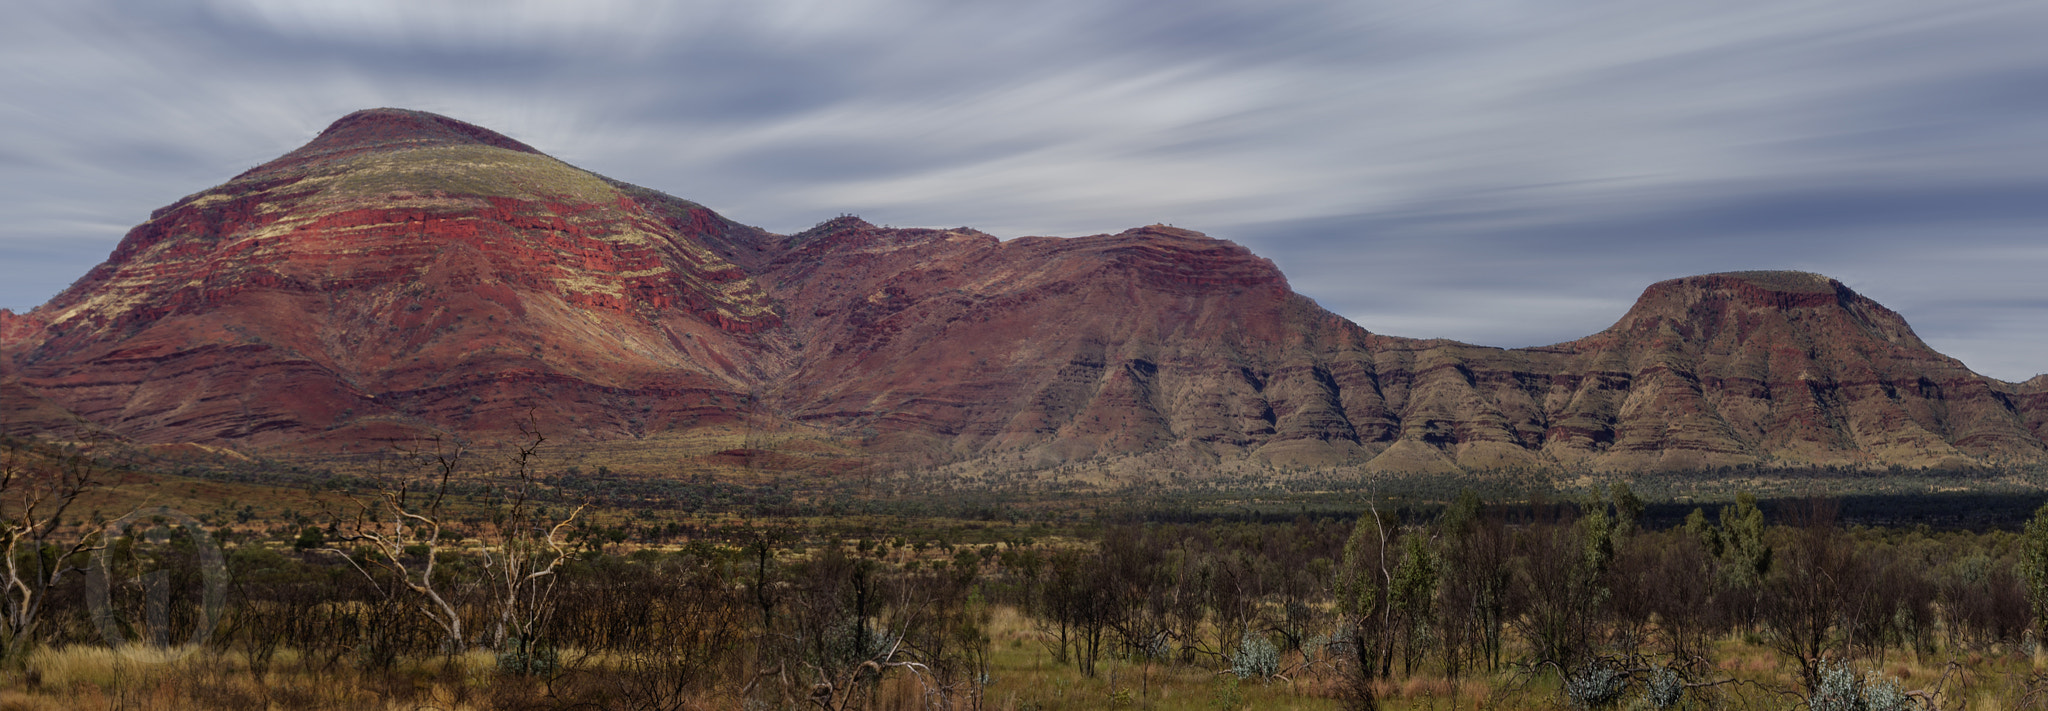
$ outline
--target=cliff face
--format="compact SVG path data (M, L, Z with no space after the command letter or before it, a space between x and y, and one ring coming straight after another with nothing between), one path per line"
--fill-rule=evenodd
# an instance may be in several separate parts
M196 442L281 451L371 451L440 431L502 439L528 423L558 438L598 441L657 438L735 424L804 427L907 462L974 460L1023 468L1134 452L1195 465L1246 459L1407 471L1563 466L1615 470L1745 464L1934 465L2037 460L2048 454L2048 378L2012 385L1979 376L1927 347L1897 315L1825 277L1784 271L1708 275L1657 283L1609 330L1546 348L1507 350L1371 334L1292 292L1273 264L1231 243L1160 225L1093 237L998 239L973 230L884 229L845 217L792 236L769 235L682 200L580 171L491 131L430 114L386 109L352 113L302 148L155 213L84 279L29 315L0 311L0 410L11 423L78 422L144 443Z

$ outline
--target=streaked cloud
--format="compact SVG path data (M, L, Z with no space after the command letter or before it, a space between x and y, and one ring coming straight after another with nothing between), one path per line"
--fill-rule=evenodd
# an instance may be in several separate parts
M0 269L0 306L27 309L85 271L151 210L294 147L345 112L376 105L426 109L491 127L586 168L706 203L736 219L786 233L847 211L892 225L975 226L1005 236L1096 233L1161 221L1241 241L1280 263L1298 289L1374 331L1512 346L1564 341L1610 324L1650 281L1734 268L1800 268L1833 275L1906 315L1932 344L1992 375L2020 380L2048 366L2048 313L2036 275L2048 271L2040 237L2048 224L2048 55L2038 38L2048 5L1996 1L1824 0L1695 4L1484 2L1423 4L1324 0L1145 2L811 2L186 0L157 3L29 0L0 32Z

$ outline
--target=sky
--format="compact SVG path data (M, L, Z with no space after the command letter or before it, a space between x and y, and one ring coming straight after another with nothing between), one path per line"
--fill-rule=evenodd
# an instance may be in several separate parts
M1990 376L2021 381L2048 367L2048 3L1969 0L1721 0L1707 4L1610 1L1153 0L692 2L668 0L14 0L0 34L0 307L27 311L95 266L149 212L292 149L350 110L387 106L429 110L499 131L582 168L700 202L735 220L787 234L845 213L892 226L974 227L1001 237L1092 235L1160 222L1236 241L1277 262L1295 289L1373 332L1513 347L1569 341L1612 325L1649 283L1692 274L1745 269L1797 269L1827 274L1904 315L1931 346Z

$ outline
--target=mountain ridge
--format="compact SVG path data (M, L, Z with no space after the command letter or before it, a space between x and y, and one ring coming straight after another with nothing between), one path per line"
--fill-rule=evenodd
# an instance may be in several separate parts
M0 311L0 375L12 384L0 410L55 423L54 405L96 429L144 443L194 442L280 452L367 452L438 434L502 440L524 423L583 442L658 441L706 433L759 438L761 432L824 441L844 456L909 466L962 462L988 469L1030 469L1116 457L1156 470L1213 468L1237 462L1409 472L1539 469L1645 470L1743 466L1979 466L2048 460L2048 375L2017 384L1990 379L1929 348L1897 314L1828 277L1800 272L1727 272L1656 282L1607 330L1539 348L1505 349L1371 333L1294 292L1276 265L1235 243L1160 224L1088 237L999 239L972 229L885 229L846 215L785 237L742 225L695 203L579 170L494 131L424 112L376 108L344 116L304 146L155 212L84 278L26 315Z

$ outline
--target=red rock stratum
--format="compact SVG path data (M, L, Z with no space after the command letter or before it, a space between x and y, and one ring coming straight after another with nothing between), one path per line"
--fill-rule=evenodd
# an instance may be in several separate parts
M1158 225L1093 237L1000 239L972 230L887 229L844 217L788 237L740 225L697 204L581 171L490 130L424 112L380 108L344 116L306 146L158 211L130 232L104 264L28 315L0 311L0 411L11 429L284 452L369 452L443 432L481 440L509 438L526 422L561 440L652 440L734 428L795 428L903 462L971 461L1026 468L1122 454L1181 469L1248 461L1423 472L1512 468L1687 469L1727 465L1956 466L2039 460L2048 454L2048 379L2014 385L1979 375L1924 345L1898 315L1823 276L1793 272L1720 273L1656 283L1614 327L1577 341L1517 351L1372 334L1295 294L1273 264L1230 242Z

